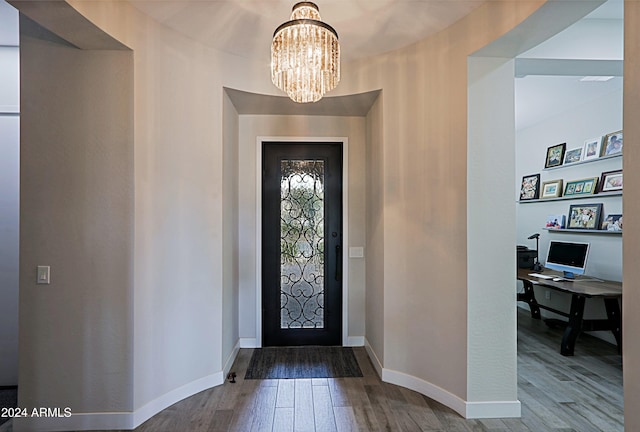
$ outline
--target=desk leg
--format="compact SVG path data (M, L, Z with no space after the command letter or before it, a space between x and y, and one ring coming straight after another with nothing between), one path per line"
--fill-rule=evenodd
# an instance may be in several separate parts
M575 343L582 330L583 319L585 302L586 298L577 294L573 294L571 303L569 320L564 332L560 351L562 355L569 356L573 356Z
M622 351L622 330L621 313L618 301L618 299L614 298L605 298L604 301L610 328L616 340L618 348L618 352L621 353Z
M541 319L540 310L539 306L535 297L533 285L529 280L523 280L524 293L518 294L517 300L525 302L529 305L532 319Z

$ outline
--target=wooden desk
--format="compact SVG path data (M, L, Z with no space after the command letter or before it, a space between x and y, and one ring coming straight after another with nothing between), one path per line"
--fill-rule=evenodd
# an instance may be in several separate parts
M582 331L600 331L609 330L613 333L620 353L622 348L622 326L620 306L618 301L622 296L622 286L621 282L607 281L600 282L592 280L582 280L578 278L572 282L554 281L550 279L543 279L528 275L535 272L530 269L518 269L517 279L522 281L524 285L524 293L518 294L518 301L524 301L529 305L532 317L540 320L540 308L547 310L568 318L568 322L550 319L544 321L549 325L566 325L561 344L560 354L567 356L573 356L576 339ZM538 304L535 298L534 291L535 285L571 294L572 298L569 313L557 310L548 306ZM602 298L606 307L607 319L583 319L585 302L586 298ZM558 272L546 270L541 274L562 276Z

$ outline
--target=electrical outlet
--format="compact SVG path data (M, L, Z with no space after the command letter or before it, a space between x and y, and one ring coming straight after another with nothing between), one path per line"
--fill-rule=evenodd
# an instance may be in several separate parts
M545 293L545 298L546 300L550 300L551 296L551 294L550 290L546 290Z

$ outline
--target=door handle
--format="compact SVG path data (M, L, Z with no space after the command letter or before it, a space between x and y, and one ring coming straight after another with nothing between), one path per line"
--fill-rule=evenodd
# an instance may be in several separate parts
M336 260L335 265L335 280L339 282L341 281L341 246L336 244L335 251Z

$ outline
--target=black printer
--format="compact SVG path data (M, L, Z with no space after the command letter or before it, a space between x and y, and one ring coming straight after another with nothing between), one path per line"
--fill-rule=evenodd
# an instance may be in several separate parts
M517 264L518 268L534 269L535 262L537 255L537 251L529 249L528 246L518 245L516 246L517 256Z

